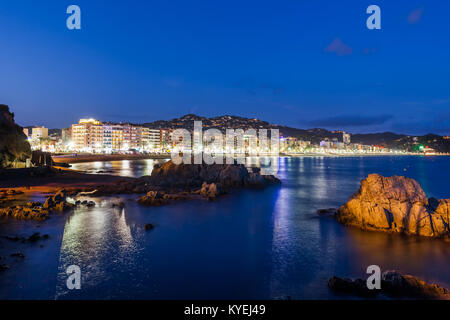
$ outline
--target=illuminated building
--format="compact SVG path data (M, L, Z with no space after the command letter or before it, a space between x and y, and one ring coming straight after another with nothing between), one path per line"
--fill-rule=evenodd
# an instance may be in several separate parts
M33 127L32 129L31 136L32 140L37 140L41 139L48 138L48 128L42 127Z
M349 145L351 142L351 135L345 132L343 132L343 142L345 145Z
M138 126L127 123L103 123L94 119L81 119L78 124L73 124L71 128L71 147L74 151L97 152L102 152L107 153L132 150L143 151L160 151L160 130L153 130L142 126Z
M74 145L74 149L80 151L87 151L91 152L93 151L100 152L103 146L103 126L101 122L97 120L93 119L80 119L79 124L72 124L72 141Z

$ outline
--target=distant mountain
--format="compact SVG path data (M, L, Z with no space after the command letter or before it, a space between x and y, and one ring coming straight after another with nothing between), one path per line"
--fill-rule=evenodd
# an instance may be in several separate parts
M342 131L330 131L322 128L304 129L295 128L273 124L255 118L251 119L237 116L226 115L209 118L200 116L193 114L188 114L178 118L167 120L160 120L149 123L142 124L148 128L157 129L163 128L172 129L184 128L189 130L193 130L193 121L202 121L203 129L214 128L221 130L226 128L241 129L256 128L279 129L282 136L287 137L294 137L301 140L311 141L314 144L318 144L326 138L331 139L335 138L342 142ZM388 132L381 133L359 134L353 134L351 137L352 142L368 145L378 145L386 147L412 151L417 149L420 145L427 146L441 152L450 152L450 140L438 135L430 134L422 136L410 136Z

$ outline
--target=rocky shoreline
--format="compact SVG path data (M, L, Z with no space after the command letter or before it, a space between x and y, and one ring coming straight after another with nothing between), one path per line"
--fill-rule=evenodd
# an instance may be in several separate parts
M346 294L356 296L363 298L375 298L381 295L391 298L401 299L405 298L416 299L450 300L450 291L447 289L434 284L430 284L414 276L408 275L403 275L396 271L385 271L381 277L381 288L369 290L366 283L366 280L360 279L353 280L348 278L341 278L334 276L328 280L328 287L335 292L341 294Z
M450 240L450 199L442 199L428 198L418 182L412 179L401 176L384 177L377 174L370 174L366 179L362 180L359 190L352 195L348 201L337 210L331 208L318 210L318 214L323 215L327 214L332 215L342 224L366 230L393 233L397 233Z
M68 197L76 198L78 195L96 197L123 194L135 194L141 196L136 200L140 205L155 206L165 205L175 201L197 199L213 200L222 195L239 188L264 188L268 186L281 183L276 177L261 175L259 168L253 168L249 171L243 164L216 164L212 165L202 164L188 165L184 164L176 165L171 160L160 165L155 165L151 175L138 178L129 178L117 177L110 182L103 183L103 176L96 175L84 175L89 177L95 176L94 183L78 183L77 173L67 171L61 171L57 169L37 170L32 170L28 179L35 176L34 171L40 172L40 178L45 179L46 173L51 177L57 177L67 174L73 177L74 184L67 183L70 179L66 180L64 186L55 190L48 189L47 192L52 193L43 204L38 202L26 202L25 204L9 206L5 205L8 201L14 200L16 196L30 191L31 188L13 188L0 190L0 206L3 200L3 208L0 208L0 216L9 216L17 219L36 220L46 220L52 212L63 212L71 209L78 205L91 205L91 201L86 204L78 201L68 201ZM53 189L58 186L58 183L52 184Z

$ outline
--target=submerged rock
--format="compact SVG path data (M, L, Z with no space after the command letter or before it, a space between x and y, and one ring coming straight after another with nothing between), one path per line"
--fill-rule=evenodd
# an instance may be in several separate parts
M394 298L436 299L441 299L446 300L450 299L450 291L447 289L434 284L429 284L422 280L414 276L408 275L403 275L396 271L387 271L382 274L381 281L381 289L375 289L369 290L366 283L366 280L360 279L353 280L346 278L341 278L334 276L328 280L328 285L333 291L367 298L372 298L382 294Z
M145 225L144 228L147 232L148 231L154 229L154 225L149 223Z
M163 192L155 191L149 191L146 196L143 196L138 199L138 203L142 205L157 206L163 205L169 203L169 199L165 198L165 194Z
M352 195L348 202L339 208L336 217L339 222L346 225L358 227L362 229L380 231L402 233L430 237L439 237L446 238L450 237L450 199L443 199L439 200L432 198L428 199L421 187L415 180L400 176L386 177L376 174L370 174L366 179L361 181L360 189Z
M327 208L325 209L319 209L317 210L317 214L323 216L335 216L337 213L338 209L334 208Z
M0 264L0 272L4 271L10 268L9 267L9 266L5 264Z
M138 203L145 205L159 206L170 203L170 200L185 200L199 198L199 196L209 200L213 200L233 188L246 187L265 187L272 184L281 182L275 176L265 176L260 174L259 170L254 170L250 173L244 165L236 164L215 164L211 165L203 164L183 164L177 165L170 161L163 164L155 166L150 177L143 177L138 184L138 188L152 189L146 195L139 198Z
M149 181L150 185L166 187L178 187L186 189L190 189L202 186L203 183L212 184L210 183L220 184L222 188L241 187L251 185L257 185L264 186L271 183L280 182L276 177L262 175L258 172L249 173L246 167L242 164L215 164L209 165L204 163L200 164L174 164L171 160L161 165L156 165L153 170Z

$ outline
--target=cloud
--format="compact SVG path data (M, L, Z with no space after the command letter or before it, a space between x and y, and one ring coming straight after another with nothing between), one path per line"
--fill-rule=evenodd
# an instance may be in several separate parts
M331 127L335 128L352 127L360 127L365 126L380 125L385 123L394 117L391 115L370 116L350 115L342 115L340 116L331 117L317 120L310 121L310 125L321 127Z
M421 20L424 9L424 7L422 7L415 10L411 11L407 18L408 23L411 24L416 24Z
M340 56L346 55L350 55L354 52L352 48L341 41L340 38L336 38L325 48L325 52L334 53L335 53Z

